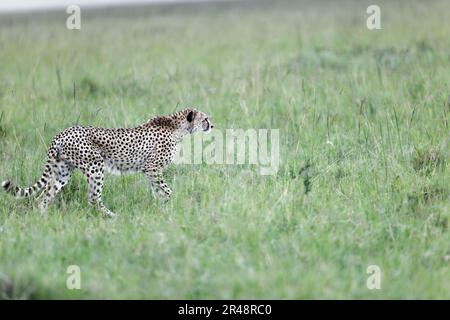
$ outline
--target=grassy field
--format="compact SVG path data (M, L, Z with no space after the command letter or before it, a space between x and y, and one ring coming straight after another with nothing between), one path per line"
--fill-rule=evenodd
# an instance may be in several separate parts
M107 176L104 194L105 204L120 216L109 220L88 207L87 186L81 174L76 174L46 215L40 213L34 200L17 200L0 192L0 298L275 298L378 298L450 298L450 147L449 143L450 85L450 3L443 1L380 1L382 30L369 31L366 27L366 7L374 1L297 2L248 4L156 6L124 10L82 11L82 28L78 31L65 29L65 12L0 17L0 180L9 178L22 185L34 183L42 171L49 142L61 130L76 123L108 127L135 126L152 116L168 114L177 108L193 105L210 114L216 128L280 128L280 168L276 176L261 176L252 165L172 165L165 174L175 194L167 205L153 198L145 175ZM381 290L369 290L366 285L368 265L378 265L382 271ZM78 265L81 269L81 290L66 289L67 266Z

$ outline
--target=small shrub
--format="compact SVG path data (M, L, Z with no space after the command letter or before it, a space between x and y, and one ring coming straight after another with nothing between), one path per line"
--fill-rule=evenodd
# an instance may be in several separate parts
M417 149L416 147L412 160L412 166L416 172L425 173L426 175L430 175L432 173L437 169L443 166L444 162L444 158L441 154L440 151L434 148L428 149Z

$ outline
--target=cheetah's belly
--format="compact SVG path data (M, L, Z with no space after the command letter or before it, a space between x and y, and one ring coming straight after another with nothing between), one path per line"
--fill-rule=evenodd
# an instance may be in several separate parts
M131 162L123 162L115 160L109 158L105 158L104 160L105 166L106 171L114 175L118 175L136 172L141 170L142 166L142 162L138 160L139 161Z

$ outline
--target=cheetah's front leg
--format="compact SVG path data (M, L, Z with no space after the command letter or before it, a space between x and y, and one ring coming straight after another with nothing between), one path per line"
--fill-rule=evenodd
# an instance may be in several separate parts
M170 199L172 191L168 186L164 180L163 176L162 175L162 169L154 166L148 166L148 167L144 169L144 172L149 179L152 186L156 191L158 195L164 199L166 201Z

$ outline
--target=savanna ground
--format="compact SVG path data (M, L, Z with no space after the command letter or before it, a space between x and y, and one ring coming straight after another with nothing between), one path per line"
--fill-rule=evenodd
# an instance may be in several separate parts
M303 2L159 6L132 9L82 11L82 29L76 32L65 29L66 12L0 17L0 179L10 178L21 185L33 184L42 172L48 143L58 131L75 124L115 127L138 125L151 116L171 113L175 108L193 105L210 114L216 128L280 128L280 169L275 176L261 176L253 166L211 165L172 165L165 176L175 193L167 205L153 198L144 175L107 177L104 194L105 203L120 216L109 220L88 207L85 179L77 173L46 215L39 212L34 201L14 199L2 192L0 196L0 298L415 298L450 298L450 173L449 169L450 57L450 3L443 1L376 1L382 12L382 30L370 31L366 28L366 7L374 1ZM381 290L369 290L366 285L368 265L378 265L382 270ZM67 266L78 265L81 269L81 290L66 289Z

